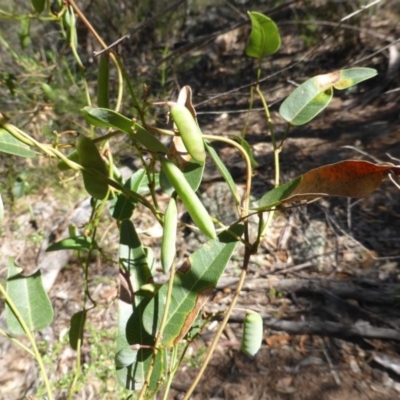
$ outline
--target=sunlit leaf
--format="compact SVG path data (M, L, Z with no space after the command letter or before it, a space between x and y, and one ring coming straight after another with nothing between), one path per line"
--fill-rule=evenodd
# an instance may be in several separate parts
M278 204L305 200L310 201L322 197L332 196L361 198L368 195L377 188L391 171L396 175L400 175L400 167L388 164L380 165L365 161L348 160L320 167L310 171L290 182L280 186L265 194L258 202L257 210L266 210Z
M138 142L150 151L157 152L167 153L168 149L154 136L139 124L124 116L112 110L101 108L84 107L82 111L85 118L92 125L99 127L113 128L129 134L132 139Z
M2 152L18 156L27 158L31 158L35 157L38 153L33 151L29 149L27 145L24 144L18 140L6 130L0 127L0 152Z
M52 322L54 313L52 306L46 292L43 287L40 270L29 276L25 276L21 274L21 269L16 267L12 258L8 264L8 272L6 289L9 297L16 308L30 331L37 331L46 328ZM6 304L6 320L8 329L13 334L17 335L25 333L25 332L17 318L8 304Z
M260 60L264 56L273 54L280 48L281 42L280 34L276 25L270 18L258 12L248 12L251 21L252 29L246 49L246 54L247 56L256 58Z
M340 77L337 82L333 83L334 88L340 90L346 89L355 85L361 82L371 78L377 75L377 70L370 68L352 68L350 69L340 70Z
M351 68L353 69L341 70L322 75L319 75L309 79L295 89L285 100L281 105L279 111L281 115L285 120L293 125L301 125L307 123L327 107L333 96L333 87L340 90L353 86L376 75L378 71L368 68Z
M307 123L327 107L333 96L333 90L331 85L319 86L318 83L318 77L313 78L308 80L294 90L285 100L282 104L279 111L282 118L293 125L301 125Z
M56 251L63 250L76 250L76 251L93 249L97 248L96 242L92 242L92 238L85 236L76 236L74 237L66 238L49 246L46 250L46 252Z
M131 218L132 215L135 208L136 202L131 199L126 197L122 192L116 198L112 205L110 206L110 210L113 218L122 221L122 220ZM143 182L148 183L147 177L146 173L144 169L140 169L133 174L126 182L124 186L130 190L136 193L142 194L144 186L142 186ZM147 185L146 193L149 190Z

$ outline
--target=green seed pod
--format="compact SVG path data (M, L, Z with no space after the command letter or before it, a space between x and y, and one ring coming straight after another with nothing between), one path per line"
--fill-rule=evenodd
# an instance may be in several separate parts
M194 118L188 108L182 105L178 104L172 104L170 111L171 115L178 130L184 144L188 152L193 158L195 160L201 163L204 163L206 158L205 146L203 140L202 133Z
M97 84L97 103L98 107L103 108L109 108L109 56L107 53L103 53L100 55L99 66Z
M168 205L164 218L164 226L162 242L161 247L161 262L164 273L167 273L171 267L173 262L176 255L176 244L177 222L177 206L175 198L172 197Z
M49 100L53 102L54 102L57 100L57 96L55 92L52 87L48 84L47 83L43 83L42 85L42 89L44 94L48 101Z
M82 172L85 188L91 196L97 199L104 199L108 193L108 183L97 174L89 172L89 170L95 171L107 178L108 172L106 165L93 141L85 136L81 136L77 143L77 152L79 156L79 163L88 170L81 170Z
M31 2L32 6L37 13L41 13L44 9L45 5L45 0L31 0Z
M248 355L253 356L258 352L261 346L263 337L263 322L262 318L258 313L252 312L246 312L246 314L243 325L243 331L242 344L241 348L244 353Z
M78 153L77 150L74 150L67 156L68 160L75 162L80 164L80 158ZM71 167L68 166L63 160L59 161L58 165L57 165L59 170L62 171L66 171L70 169Z
M22 17L20 24L19 37L21 48L24 49L28 47L31 43L30 30L30 20L28 17L24 17L23 19Z
M165 157L160 157L162 169L168 179L182 201L196 226L207 236L212 239L216 239L216 234L213 222L210 216L198 197L189 184L183 174L177 166Z

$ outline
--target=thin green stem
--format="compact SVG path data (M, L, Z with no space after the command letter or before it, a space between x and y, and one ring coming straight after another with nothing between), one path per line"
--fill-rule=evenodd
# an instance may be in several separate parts
M21 342L17 339L13 337L6 332L2 329L0 329L0 334L4 336L9 340L21 348L27 353L33 357L35 357L35 355L33 351L32 351Z
M245 150L240 144L229 138L211 135L203 135L203 138L207 140L224 142L236 148L241 154L245 161L246 167L246 183L244 196L243 196L241 217L247 217L250 201L250 196L252 177L252 171L250 158Z

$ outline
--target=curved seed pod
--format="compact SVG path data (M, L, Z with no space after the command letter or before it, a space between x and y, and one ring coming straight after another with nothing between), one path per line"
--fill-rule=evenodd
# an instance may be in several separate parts
M167 273L170 269L176 255L176 244L177 222L177 206L175 198L171 197L167 208L165 213L164 220L164 227L161 248L161 262L164 273Z
M257 353L261 346L263 337L263 322L262 318L258 313L252 312L246 312L246 314L243 325L243 332L242 343L241 348L244 353L248 355L253 356Z
M162 169L173 187L182 201L185 207L195 224L204 234L210 238L215 239L216 235L214 225L210 216L198 197L189 184L183 174L178 167L165 157L160 157Z
M194 118L188 108L182 105L178 104L173 104L170 109L170 113L179 132L185 146L188 152L195 160L199 162L204 163L206 158L205 146L203 140L202 133Z
M89 170L93 170L106 177L108 176L108 171L106 165L93 141L85 136L81 136L77 143L77 152L79 156L79 162L81 165ZM82 170L83 179L85 188L91 196L97 199L104 199L108 193L108 183L97 174L92 173L86 170Z
M103 108L109 108L109 55L106 53L102 53L100 56L98 73L97 86L97 103L98 107Z
M31 0L31 3L34 9L37 13L41 13L44 9L45 5L45 0Z

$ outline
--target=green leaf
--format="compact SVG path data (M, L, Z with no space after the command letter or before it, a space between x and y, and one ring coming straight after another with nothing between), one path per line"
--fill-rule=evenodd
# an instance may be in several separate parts
M254 158L251 146L249 144L243 137L236 135L234 135L234 137L239 144L243 147L249 157L252 167L256 167L259 165L255 159Z
M98 127L113 128L127 133L131 133L133 122L132 120L114 111L108 109L102 108L98 108L84 107L82 111L85 119L91 124Z
M337 82L333 84L334 88L338 90L343 90L353 86L361 82L371 78L377 75L377 70L370 68L352 68L350 69L340 70L340 77Z
M31 158L35 157L38 153L31 150L28 147L18 140L6 130L0 127L0 152L2 152L18 156L27 158Z
M79 162L85 169L82 170L82 174L86 191L94 198L102 200L108 195L108 184L105 178L108 178L108 170L104 160L103 160L97 147L92 140L85 136L81 136L78 140L77 145L77 152L79 156Z
M266 193L259 201L257 206L255 209L259 211L264 211L270 209L275 206L279 205L283 199L287 198L300 183L302 178L300 176L294 180L279 186Z
M7 292L12 302L30 331L37 331L46 327L52 322L54 313L49 299L43 287L42 283L40 270L29 276L25 276L21 274L21 269L15 266L13 259L10 259L8 265ZM17 335L25 333L20 323L8 304L6 304L6 316L7 326L12 334Z
M227 183L230 190L237 205L241 204L240 203L240 197L238 193L236 185L230 173L214 148L206 142L205 141L205 146L216 166L220 172L226 183Z
M252 29L246 49L246 56L257 58L259 61L264 56L273 54L280 48L281 42L280 34L276 25L269 17L257 12L248 12L251 21Z
M132 139L137 141L147 149L150 151L157 153L161 152L162 153L167 153L168 151L167 147L164 145L154 136L139 124L135 122L133 125L133 131L129 132Z
M120 221L131 218L132 215L135 208L136 202L128 198L121 192L111 206L110 209L112 217ZM140 194L149 191L148 185L148 181L146 173L144 169L140 169L133 174L126 182L123 186L134 192Z
M86 107L82 110L86 120L91 124L98 127L102 127L113 128L129 134L132 139L138 142L148 150L154 152L168 153L168 149L153 135L140 125L128 118L112 110L101 108L96 108Z
M79 154L78 154L77 150L75 150L73 151L67 155L67 159L74 162L79 164L80 162ZM71 169L71 168L65 161L61 160L62 161L59 161L57 166L60 171L65 171Z
M45 0L31 0L32 5L36 12L39 13L43 12L45 5Z
M146 291L140 291L140 288L152 281L151 271L148 266L146 253L130 220L124 220L121 224L119 259L121 286L119 304L118 327L116 363L118 381L125 387L131 390L141 390L152 361L152 347L155 341L154 337L145 331L142 324L142 315L146 306L151 299ZM165 363L163 352L159 352L156 358L155 365L150 382L150 391L157 388L163 372ZM140 349L134 350L129 346L138 345ZM139 346L146 346L144 349Z
M322 87L318 85L318 77L315 77L308 80L296 88L285 100L281 105L279 112L282 117L288 122L293 125L301 125L307 123L325 108L326 108L333 96L333 91L330 84L322 86Z
M69 342L71 347L75 350L77 350L79 341L82 346L82 344L84 331L84 327L86 320L86 311L84 310L76 313L72 316L70 325L69 336Z
M190 256L185 266L178 271L174 278L171 302L165 327L162 337L162 344L167 347L173 346L183 338L196 318L211 291L215 287L229 260L237 244L237 239L224 230L215 240L210 240ZM143 317L143 324L148 333L154 336L158 333L164 309L168 288L168 281L160 288L155 297L149 303L145 310ZM243 226L235 225L230 228L236 235L241 236L243 232Z
M49 246L46 250L46 252L56 251L63 250L75 250L77 251L94 249L98 248L96 242L92 242L92 238L85 236L76 236L74 237L66 238Z
M133 224L131 220L123 220L121 224L120 233L119 262L121 270L126 274L125 279L129 276L130 288L133 292L131 293L132 297L132 301L135 301L135 293L145 284L152 282L152 275L149 267L147 263L147 256L141 243Z
M309 79L295 89L285 100L281 105L279 111L283 119L293 125L301 125L307 123L323 110L327 107L333 96L333 88L342 90L352 86L364 80L371 78L377 74L376 70L368 68L352 68L354 69L342 70L322 75L319 75Z

